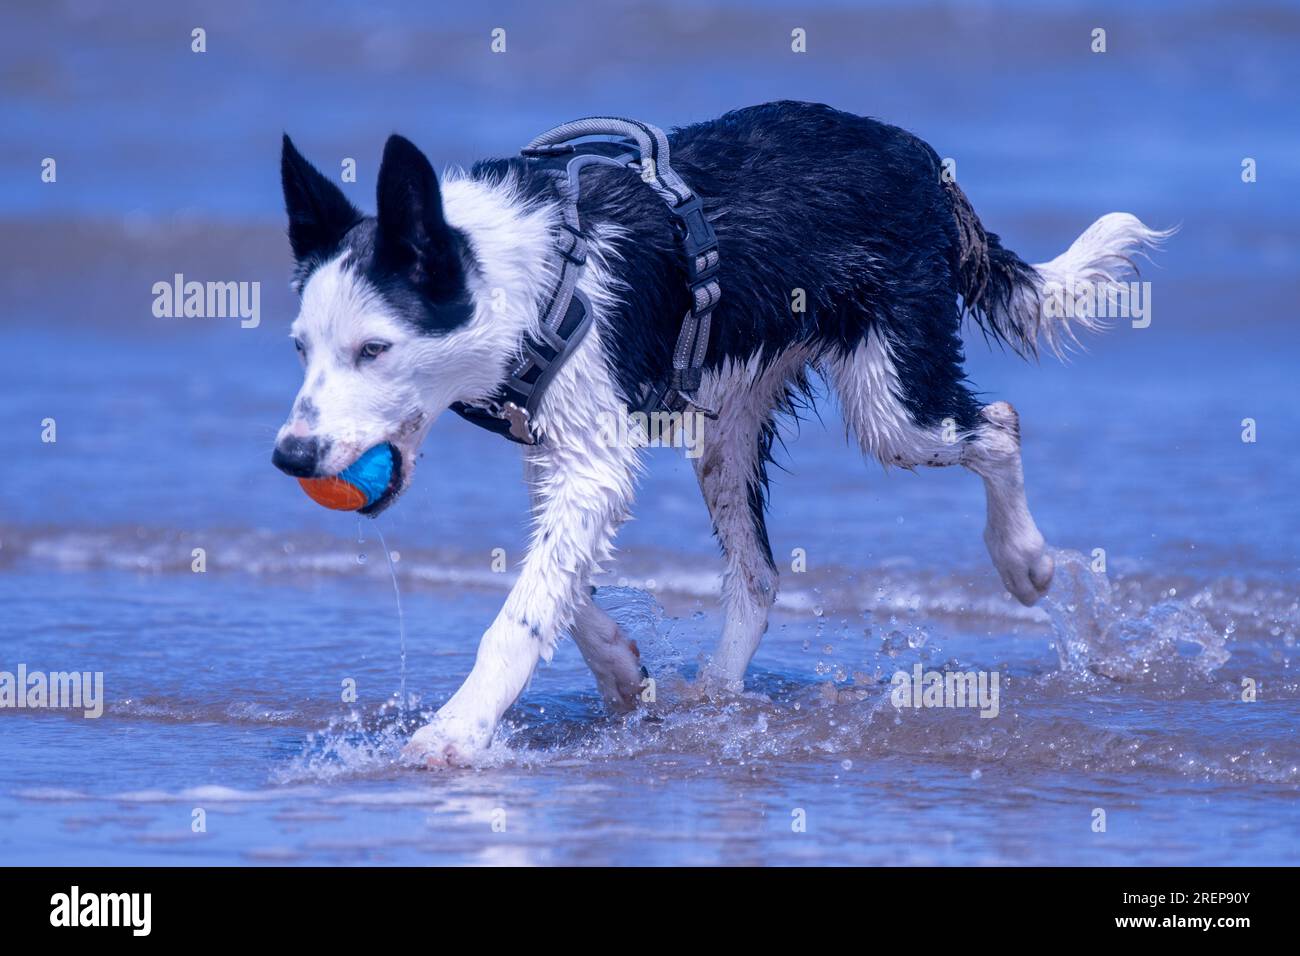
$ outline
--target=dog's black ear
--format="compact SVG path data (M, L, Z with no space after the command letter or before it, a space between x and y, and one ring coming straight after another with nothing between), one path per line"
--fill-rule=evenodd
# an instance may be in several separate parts
M329 180L300 154L286 133L282 145L281 177L289 223L289 238L295 259L300 262L314 255L325 253L335 248L349 229L364 217L348 200L339 187Z
M377 255L391 270L404 274L432 301L445 301L462 293L464 280L459 237L444 219L440 189L436 175L429 161L417 147L404 137L393 134L386 143L378 177L377 200L378 210Z

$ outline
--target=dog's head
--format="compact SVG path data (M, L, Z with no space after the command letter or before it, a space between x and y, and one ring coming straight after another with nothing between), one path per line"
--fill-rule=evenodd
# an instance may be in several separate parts
M272 463L297 478L336 476L372 446L386 442L395 450L396 466L388 490L363 513L378 514L410 484L418 448L438 414L456 400L476 401L491 393L501 378L504 357L482 327L488 316L475 309L475 269L467 237L446 222L438 180L427 158L408 140L394 135L386 144L378 179L378 216L365 216L350 203L339 188L304 159L285 136L281 168L300 309L290 333L305 370L304 382L277 440Z

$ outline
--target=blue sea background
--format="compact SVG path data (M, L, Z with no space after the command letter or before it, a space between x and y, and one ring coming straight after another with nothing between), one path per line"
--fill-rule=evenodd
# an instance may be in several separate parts
M284 5L55 3L0 11L0 605L0 669L103 671L107 704L103 718L0 709L0 863L446 863L1295 864L1300 857L1297 629L1300 235L1300 5L1261 3L709 3ZM675 451L655 452L600 596L637 638L663 692L655 709L625 721L602 716L589 674L568 641L509 715L486 767L439 775L400 768L395 751L418 716L394 705L404 667L385 547L394 552L406 623L405 684L425 716L455 689L510 582L490 568L493 548L522 557L528 518L517 450L449 415L432 430L414 488L376 524L321 510L268 464L272 440L299 385L277 160L282 131L330 175L354 157L359 181L341 186L369 209L384 137L404 133L442 168L515 151L536 133L571 118L605 113L679 126L756 102L815 99L906 127L955 160L958 179L986 225L1030 262L1053 258L1098 215L1120 209L1179 232L1151 265L1151 326L1118 325L1066 362L1024 363L967 334L970 376L981 391L1021 410L1029 501L1062 566L1049 606L1026 612L1005 594L982 548L983 488L965 471L884 472L849 446L832 403L787 431L768 522L779 563L803 548L808 571L783 574L782 596L742 697L696 700L689 679L719 631L717 549L687 461ZM886 702L890 674L918 663L1002 670L1003 713L897 712ZM152 286L179 273L188 279L261 282L261 321L154 318ZM790 52L792 29L807 30L807 54ZM57 183L41 182L43 158L57 159ZM207 53L190 52L193 28L206 30ZM191 573L193 548L207 552L207 573ZM490 52L493 29L506 29L506 53ZM1106 29L1106 53L1091 52L1093 29ZM1089 569L1096 548L1107 553L1104 577ZM57 422L57 443L41 442L44 419Z

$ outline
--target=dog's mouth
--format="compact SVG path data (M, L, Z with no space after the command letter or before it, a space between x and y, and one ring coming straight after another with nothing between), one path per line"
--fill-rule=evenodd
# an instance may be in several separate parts
M404 455L400 448L390 441L388 444L393 464L389 482L383 493L372 503L358 510L359 514L369 517L376 517L390 506L400 495L403 490L403 483L407 472Z

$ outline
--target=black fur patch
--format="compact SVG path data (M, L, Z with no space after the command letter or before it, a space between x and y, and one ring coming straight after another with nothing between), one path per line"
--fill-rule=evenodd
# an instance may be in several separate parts
M286 133L282 140L281 178L288 221L288 233L292 250L299 267L299 281L303 276L303 267L315 268L331 250L336 250L342 237L363 217L337 186L325 177L300 154Z
M343 253L348 253L348 267L363 275L386 301L391 311L423 334L443 334L469 322L474 308L464 279L472 266L472 252L465 236L445 223L437 180L427 160L413 144L399 136L391 137L385 149L378 185L379 216L364 216L347 199L339 188L302 157L286 135L283 141L281 168L291 245L296 261L295 279L300 290L316 269Z
M345 237L340 250L349 252L349 264L373 286L384 299L392 313L426 335L445 334L467 323L473 316L473 303L465 283L465 272L472 267L468 262L469 244L459 232L453 230L458 258L454 266L449 266L439 280L442 298L434 298L427 289L412 278L408 266L400 261L394 262L386 255L382 244L377 241L379 222L376 217L366 217Z

